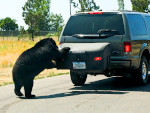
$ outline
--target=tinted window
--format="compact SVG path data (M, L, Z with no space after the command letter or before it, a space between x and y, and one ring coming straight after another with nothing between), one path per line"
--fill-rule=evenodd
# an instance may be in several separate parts
M124 33L124 28L122 16L121 14L106 14L92 15L86 14L88 15L80 15L72 16L69 20L64 30L63 35L64 36L71 36L75 34L97 34L97 33L100 29L104 29L117 30L122 36Z
M150 17L147 16L146 18L145 16L147 24L148 26L148 30L150 34Z
M128 15L127 15L130 28L130 29L134 35L146 35L147 33L147 32L144 20L142 16L137 14L130 14Z

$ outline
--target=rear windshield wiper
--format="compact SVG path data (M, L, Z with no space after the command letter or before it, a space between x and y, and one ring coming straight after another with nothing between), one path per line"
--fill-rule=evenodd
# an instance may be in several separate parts
M105 29L101 29L97 32L101 38L101 36L104 36L108 37L116 35L120 35L120 33L116 30Z
M99 35L97 34L75 34L71 36L82 39L94 39L99 38Z
M75 34L71 36L77 38L82 39L93 39L106 38L114 35L111 34Z
M120 33L116 30L104 29L100 29L97 33L99 34L75 34L71 36L82 39L94 39L105 38L110 37L116 35L120 35Z

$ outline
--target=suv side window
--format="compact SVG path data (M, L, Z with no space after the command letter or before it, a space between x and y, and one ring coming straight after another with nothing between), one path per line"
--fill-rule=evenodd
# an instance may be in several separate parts
M149 33L150 33L150 16L146 16L145 18L147 25Z
M147 35L147 31L145 23L143 18L142 15L136 14L128 14L127 16L130 29L133 35Z

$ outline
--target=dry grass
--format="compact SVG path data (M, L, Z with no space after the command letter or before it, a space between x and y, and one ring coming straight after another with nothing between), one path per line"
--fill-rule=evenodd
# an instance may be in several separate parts
M35 42L29 41L31 40L17 41L17 38L13 37L9 38L8 37L6 41L4 41L3 42L2 37L0 37L0 86L2 85L11 84L12 82L12 76L11 71L12 73L12 68L19 55L24 51L34 46L36 42L40 40L41 38L42 40L42 37L38 38L37 38ZM67 70L60 70L52 69L50 70L46 70L41 73L40 73L38 77L36 77L36 79L39 78L44 78L46 77L58 75L63 73L67 73L68 75L69 71ZM58 41L56 37L53 37L53 38L56 42L58 45Z
M0 41L0 68L11 67L12 67L18 57L21 53L27 49L32 47L33 45L34 47L35 42L27 41L24 42L20 41Z

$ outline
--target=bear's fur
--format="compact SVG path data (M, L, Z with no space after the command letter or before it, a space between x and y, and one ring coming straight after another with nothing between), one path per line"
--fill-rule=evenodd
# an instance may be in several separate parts
M23 96L23 95L20 91L21 87L24 86L25 93L25 97L28 98L35 97L35 95L32 95L31 92L32 90L34 77L38 75L39 73L45 69L55 68L58 63L66 56L70 49L68 48L64 48L60 50L58 50L58 48L55 42L51 37L51 39L47 38L40 41L33 47L25 51L20 55L15 64L12 71L13 79L15 85L15 89L14 90L16 95L19 96ZM56 62L53 62L54 61Z

